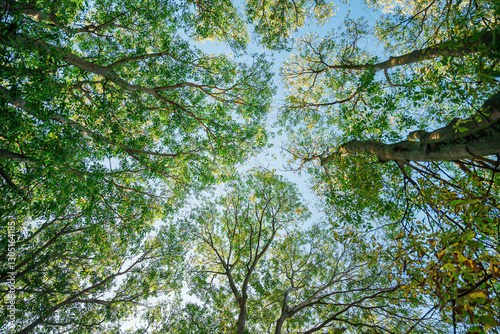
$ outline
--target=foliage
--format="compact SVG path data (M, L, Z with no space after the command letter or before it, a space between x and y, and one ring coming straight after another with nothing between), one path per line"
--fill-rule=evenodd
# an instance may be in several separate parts
M211 309L212 318L218 320L220 332L254 333L271 332L313 333L327 329L348 331L354 333L375 333L380 330L404 332L411 327L415 327L415 332L425 331L426 327L440 329L426 320L423 325L418 323L420 316L410 308L419 304L419 299L414 297L411 305L406 292L400 292L400 285L395 282L390 263L385 261L383 248L369 245L354 228L342 233L330 228L327 224L316 224L308 228L299 228L300 223L307 217L307 210L297 202L297 195L292 186L269 172L260 170L240 181L229 184L226 193L214 202L205 204L191 215L193 240L196 246L191 259L193 273L191 291Z
M298 29L310 23L324 24L334 13L335 4L321 0L274 0L235 2L228 0L0 1L0 219L2 223L0 285L3 308L0 322L2 329L19 332L138 333L314 333L445 333L458 328L473 334L497 331L500 324L499 184L500 124L498 1L401 1L369 0L367 4L385 13L372 29L364 20L347 17L342 26L321 38L312 33L295 39ZM288 91L278 125L289 135L290 163L308 171L330 222L312 223L294 185L271 171L257 168L244 177L233 170L268 143L264 122L274 90L267 56L245 53L252 38L269 50L284 51L295 41L295 50L281 71ZM205 53L195 46L202 41L223 41L238 55ZM179 218L178 208L208 188L212 192L185 219ZM390 58L364 46L375 36ZM9 322L11 292L15 292L16 323ZM184 282L197 300L186 302Z
M27 238L16 244L16 252L17 262L14 268L2 273L1 279L4 284L9 280L11 272L15 272L15 303L17 314L15 328L9 321L7 308L3 310L2 327L20 333L42 333L69 330L81 333L92 333L96 331L105 331L116 332L127 318L145 300L151 297L159 297L179 288L179 283L182 279L182 271L179 265L182 261L184 251L183 244L183 234L175 227L166 226L145 238L140 234L131 230L133 226L125 221L120 224L119 220L98 224L87 220L81 215L67 215L44 223ZM2 298L6 297L9 285L3 285ZM6 264L7 251L1 255Z
M497 326L499 280L498 266L499 262L498 235L498 177L495 173L497 161L490 172L480 169L476 171L462 164L458 164L467 174L457 172L450 178L449 171L455 169L443 163L434 166L441 174L437 174L425 166L416 167L420 177L412 179L408 176L405 192L407 197L412 197L408 205L414 205L425 213L425 218L411 224L405 223L400 235L408 239L398 255L406 266L399 269L406 271L421 292L435 296L438 300L440 309L450 315L454 322L476 324L468 330L476 333Z
M307 217L306 209L300 204L297 192L292 185L270 172L257 170L254 175L227 185L227 195L221 197L214 202L193 212L193 216L189 219L193 221L193 235L196 239L196 251L193 255L192 261L194 268L200 274L193 278L199 287L195 289L202 301L215 298L216 308L221 314L216 318L223 319L227 323L233 323L232 318L237 317L237 332L242 333L246 326L247 309L255 312L250 304L253 300L250 296L254 284L258 284L254 275L269 250L282 233ZM205 288L206 282L211 275L213 280L224 280L224 286L218 286ZM227 301L224 291L232 292L237 308L228 308ZM255 322L247 327L259 326ZM254 317L249 313L249 321ZM221 296L227 302L222 303Z
M332 2L321 0L300 0L296 1L280 0L266 0L262 1L254 0L248 0L246 3L246 12L249 22L255 24L254 28L260 43L264 46L270 49L286 49L291 40L291 35L299 28L306 24L307 20L314 19L316 24L322 24L334 14L334 7Z
M392 2L372 1L372 5L385 10L387 14L377 23L375 35L392 57L381 58L363 46L365 38L372 38L370 28L363 20L347 19L343 27L322 39L312 35L300 39L297 44L297 54L290 57L282 72L289 89L280 122L291 135L287 150L292 156L290 163L300 160L299 169L306 168L312 175L316 190L324 196L325 208L336 226L357 226L361 229L386 231L394 244L394 263L398 269L395 274L413 282L409 289L426 296L436 304L431 309L440 308L443 318L456 327L458 322L471 332L482 332L498 326L498 286L496 264L500 258L497 247L498 237L498 161L490 157L453 158L453 153L447 158L440 158L451 162L420 162L409 157L387 159L381 150L393 150L403 156L413 147L428 145L441 140L442 145L470 132L476 127L498 134L497 120L498 62L498 4L493 2ZM420 129L439 128L431 133ZM493 139L484 136L483 143ZM399 142L391 146L383 142Z
M251 61L239 62L228 55L208 55L199 50L185 37L186 33L198 34L189 8L172 1L76 1L0 2L1 18L0 156L2 232L0 242L3 261L1 270L3 303L7 304L9 271L16 271L17 328L21 333L70 328L80 332L116 331L139 302L177 288L182 234L165 224L158 232L152 225L182 202L188 193L200 190L229 175L231 168L264 145L267 138L262 122L269 106L271 93L269 64L262 56L254 55ZM2 326L8 324L7 309L3 308Z

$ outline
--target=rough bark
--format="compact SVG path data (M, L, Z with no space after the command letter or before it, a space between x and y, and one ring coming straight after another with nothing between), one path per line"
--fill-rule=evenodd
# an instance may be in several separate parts
M410 134L412 141L404 141L393 144L385 144L378 141L363 141L355 140L341 145L335 153L321 157L322 164L326 164L336 156L343 156L348 154L365 152L377 156L381 162L390 161L454 161L464 159L472 159L500 153L500 92L498 92L485 102L480 111L468 119L458 122L456 120L444 127L432 132L416 131ZM457 128L457 122L461 128ZM418 138L421 141L413 141Z

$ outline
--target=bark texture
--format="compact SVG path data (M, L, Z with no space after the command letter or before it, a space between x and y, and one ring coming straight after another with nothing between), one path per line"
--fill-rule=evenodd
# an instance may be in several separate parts
M466 120L455 120L446 126L431 132L421 130L410 133L409 138L410 140L392 144L387 144L377 141L363 141L355 140L344 144L339 147L337 152L321 158L322 164L326 164L336 156L363 152L372 154L377 156L381 162L392 161L454 161L464 159L472 159L500 153L500 91L484 102L480 111Z

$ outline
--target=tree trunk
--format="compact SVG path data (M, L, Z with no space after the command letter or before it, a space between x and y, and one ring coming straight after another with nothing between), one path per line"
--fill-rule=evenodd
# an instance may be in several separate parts
M479 51L480 46L489 46L495 43L496 31L481 31L476 35L470 36L457 40L446 41L430 47L418 50L396 57L391 57L385 61L374 65L373 68L376 71L383 70L398 66L410 64L439 57L458 57Z
M393 144L386 144L376 141L363 141L355 140L341 145L336 153L322 158L322 164L325 164L336 156L362 152L369 153L377 156L381 162L402 160L411 161L452 161L464 159L471 159L500 153L500 91L484 102L484 104L481 111L466 120L460 121L455 120L448 125L433 132L417 131L410 133L409 140ZM413 141L417 139L421 141Z
M283 299L282 308L280 317L277 321L276 323L275 334L281 334L282 332L282 327L285 321L297 311L290 310L290 308L288 304L288 298L290 293L298 290L298 288L293 286L291 287L285 291Z
M0 149L0 158L17 161L25 163L31 165L35 165L35 166L39 164L39 162L27 156L9 151L8 150Z
M241 300L240 307L240 311L237 323L237 329L236 333L239 334L243 334L246 324L246 305L247 297L245 296L243 296Z
M416 63L425 60L430 60L439 57L459 57L479 51L481 47L489 47L494 44L495 46L497 31L485 30L487 31L481 31L475 35L465 37L461 39L447 41L422 49L417 50L395 57L391 57L387 60L374 64L356 64L330 65L325 69L365 70L370 69L374 71L387 70L394 67Z
M282 314L279 319L278 319L276 323L275 334L281 334L282 332L282 327L284 323L287 318L287 315L282 313Z

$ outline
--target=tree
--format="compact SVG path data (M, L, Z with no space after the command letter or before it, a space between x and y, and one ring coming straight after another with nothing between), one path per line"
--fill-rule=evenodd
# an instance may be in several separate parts
M0 1L0 169L2 218L0 288L3 304L16 307L3 309L2 326L20 333L37 332L270 332L446 332L446 324L433 322L432 315L439 306L443 318L456 328L459 321L471 334L497 326L499 278L498 175L499 160L487 155L498 153L498 5L485 1L408 2L406 10L400 5L377 26L377 33L394 57L382 61L359 46L369 28L362 21L347 20L339 41L333 33L322 41L308 35L298 43L299 55L292 58L284 71L292 88L281 121L294 135L288 149L314 175L317 190L325 196L330 223L300 229L308 214L292 184L262 169L241 180L232 169L266 144L267 135L262 123L272 95L270 65L262 54L233 60L231 55L209 55L194 47L195 41L216 40L226 42L241 56L249 40L246 23L253 24L257 40L270 50L288 49L292 33L312 19L323 21L333 14L333 6L323 1L247 0L244 17L231 1L109 0ZM224 181L229 192L197 210L184 222L165 223L187 197ZM188 277L193 293L205 302L179 305L181 282ZM122 328L132 314L140 320L137 330ZM430 307L423 317L417 308ZM372 5L391 9L381 1ZM18 321L9 321L12 312Z
M379 23L377 32L393 56L381 61L361 46L361 41L368 36L369 28L362 20L347 19L343 29L338 33L333 32L322 41L310 35L298 42L299 55L291 57L283 71L291 92L283 109L281 122L293 133L287 149L300 163L299 168L307 167L313 175L316 189L324 195L326 207L336 224L357 226L370 230L375 225L388 231L397 240L395 258L400 275L411 277L415 288L433 298L443 314L455 327L460 320L470 332L480 332L498 325L496 299L488 297L498 292L497 265L500 255L494 241L498 236L496 229L498 218L498 160L490 156L500 153L498 121L498 60L497 27L498 6L488 3L466 4L412 2L408 14L402 8ZM441 5L449 9L440 16ZM456 30L460 21L466 28ZM466 19L478 24L465 24ZM426 131L430 126L438 129Z
M227 193L215 201L195 210L191 217L193 238L196 248L192 255L193 268L192 291L206 303L212 314L209 318L218 319L220 332L252 333L257 332L277 333L290 332L313 333L328 329L338 332L349 331L355 332L404 331L411 326L417 326L418 313L412 311L400 287L391 275L390 264L384 263L380 244L377 252L374 247L368 246L354 229L340 235L324 224L318 224L301 230L299 226L307 215L306 208L301 205L293 187L268 171L257 171L245 179L228 185ZM412 302L419 305L419 300L415 297ZM425 321L422 329L431 325ZM171 331L179 327L173 323Z
M33 210L37 201L49 206L64 206L65 198L75 198L64 191L76 188L75 184L89 184L92 199L111 191L136 197L129 202L139 205L146 199L160 203L180 201L186 189L212 182L217 174L224 174L226 167L242 160L265 142L266 135L260 123L267 110L270 94L268 64L259 56L251 66L234 62L227 56L209 56L193 48L179 38L173 27L183 20L173 4L125 2L111 5L105 1L86 6L82 3L68 2L36 5L2 1L2 31L3 81L0 95L3 102L1 138L2 175L6 198L11 198L4 210L11 213L20 208ZM34 195L40 184L47 185L46 180L51 180L55 189L43 188L43 200ZM38 218L47 213L33 212L29 216ZM92 204L93 200L84 195L87 202ZM164 6L163 13L156 5Z
M0 1L1 88L0 162L2 234L0 240L4 262L0 271L3 303L7 303L10 266L17 272L16 280L17 320L23 312L26 320L18 322L20 332L50 330L72 326L83 332L111 326L116 329L134 305L159 291L157 286L174 264L178 256L161 254L161 233L156 235L152 225L182 202L189 192L199 190L228 175L230 168L265 144L267 135L262 125L273 89L270 85L269 65L262 56L255 55L250 65L232 60L229 55L208 55L194 47L180 35L197 34L191 18L192 7L169 1L93 1L20 2ZM118 277L126 279L119 287L112 287ZM79 312L88 316L70 321ZM166 292L175 285L164 281ZM157 243L146 240L151 232ZM110 298L101 298L104 293L115 294Z
M414 333L433 330L438 332L444 328L411 309L418 305L422 305L420 297L411 291L403 280L397 282L390 263L387 259L387 250L379 243L369 243L367 235L354 229L347 229L342 232L333 230L330 224L317 224L303 232L295 231L288 234L273 253L268 268L277 286L270 286L261 298L268 295L277 295L276 299L281 308L275 327L274 333L290 332L313 333L329 330L338 333L346 331L355 333L406 332L411 329Z
M167 3L164 10L171 15L159 15L153 4L135 4L126 2L116 7L104 2L96 2L89 9L73 3L72 15L63 15L52 8L36 8L31 5L4 2L4 33L2 39L6 81L2 90L3 101L8 104L4 110L9 113L2 134L4 144L21 146L14 150L6 146L2 149L3 160L20 161L35 166L43 165L49 159L57 169L75 174L89 168L74 168L76 163L87 167L86 158L105 172L109 169L100 162L105 159L118 159L116 164L129 173L151 174L163 178L170 188L196 180L202 183L213 179L213 157L218 157L217 168L236 162L262 143L263 135L259 123L266 110L271 89L265 83L269 78L266 63L259 57L251 67L233 62L226 56L209 56L191 48L177 36L171 27L181 19ZM37 139L39 147L30 148L28 142L17 139L23 131ZM91 153L74 146L77 141L85 142L88 148L95 147ZM93 14L89 25L79 17L86 11ZM66 163L60 155L75 157ZM241 116L237 121L232 115L233 111ZM140 71L143 75L134 78L132 74ZM121 184L108 176L109 182Z
M104 226L98 226L87 223L80 216L60 217L44 224L31 236L16 245L16 254L18 261L10 271L1 277L2 283L6 282L10 273L14 271L15 285L14 293L17 316L13 327L7 316L2 317L2 327L17 333L40 333L72 330L84 333L99 331L118 331L131 312L140 310L139 306L146 304L150 297L160 297L179 288L178 284L182 279L182 270L180 266L184 252L182 235L177 228L165 226L152 237L144 238L141 234L132 232L126 233L122 226L116 226L111 222ZM1 292L4 302L10 290L8 285ZM83 227L76 229L70 224L77 220Z
M203 280L208 275L220 275L224 276L238 306L238 312L236 324L236 333L243 333L247 324L247 310L255 272L274 241L279 237L279 233L306 216L304 208L300 203L295 189L291 186L270 172L256 171L254 176L228 186L228 195L221 198L210 206L199 210L191 219L196 223L193 232L199 242L195 256L198 260L192 259L196 263L200 263L194 267L203 275L196 280Z
M496 93L484 103L480 110L469 118L464 120L456 119L445 127L429 132L422 130L414 131L407 136L409 140L394 144L386 145L377 141L352 141L341 145L338 149L339 154L359 153L363 152L375 155L381 162L392 161L458 161L464 159L472 160L476 158L500 153L500 93ZM332 156L328 155L321 157L323 163L328 163Z
M325 23L327 19L334 15L334 8L333 3L322 0L300 0L296 1L280 0L265 0L263 1L249 0L246 3L246 13L249 22L255 24L254 28L259 41L263 46L272 50L276 49L279 50L287 49L292 39L291 36L297 29L305 25L309 20L313 20L317 24Z
M249 41L246 23L253 24L254 38L258 44L270 50L288 50L292 41L292 34L302 27L309 23L324 24L335 12L335 7L332 2L321 0L300 0L296 1L280 0L273 0L257 1L253 0L243 1L244 13L238 10L230 0L209 1L205 0L191 0L187 2L193 5L195 14L185 18L194 27L196 38L213 39L225 41L237 52L244 50Z
M3 301L7 301L10 265L16 273L16 299L20 304L16 314L28 315L16 328L22 332L75 328L80 331L117 330L130 311L156 293L162 271L154 272L155 266L176 271L176 256L151 256L151 252L160 252L159 241L152 247L147 236L160 239L152 225L169 213L192 191L199 191L212 183L227 179L230 168L261 148L267 140L262 121L269 107L271 93L269 65L264 56L254 55L251 65L233 61L230 55L207 55L193 46L193 41L212 39L227 41L236 52L242 52L249 40L244 20L230 1L94 1L90 3L79 1L32 2L0 0L0 40L2 81L0 87L0 174L2 182L0 210L4 229L0 240L3 250L15 245L16 252L3 251L1 257L8 260L0 271ZM302 1L292 8L285 2L279 2L280 18L287 21L286 29L261 30L269 48L284 48L291 31L303 25L306 17L328 17L332 7L322 2ZM247 7L258 27L277 25L270 8L276 4L248 2ZM128 282L113 288L118 277ZM71 321L77 311L86 316ZM101 294L115 294L111 299L103 298ZM167 292L175 284L165 283Z

